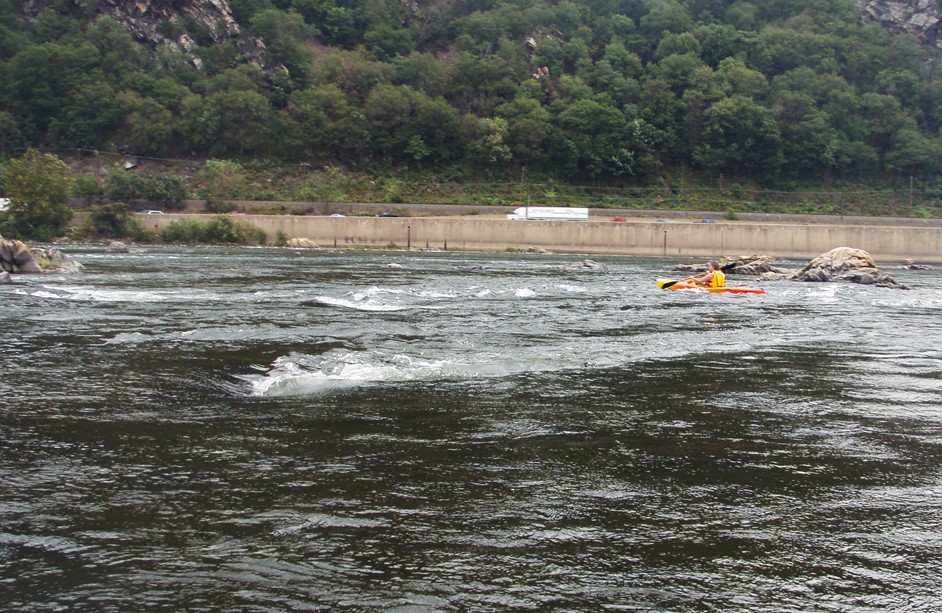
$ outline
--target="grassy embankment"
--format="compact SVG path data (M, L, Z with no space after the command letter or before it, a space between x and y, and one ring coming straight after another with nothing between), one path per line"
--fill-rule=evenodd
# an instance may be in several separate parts
M326 214L328 203L345 202L383 203L409 214L409 204L450 204L468 206L471 213L475 206L493 205L512 206L581 206L612 209L708 211L723 212L731 219L742 212L942 218L939 202L942 189L920 187L907 180L877 183L831 181L818 184L796 183L770 188L723 178L704 178L679 169L648 186L600 186L572 185L550 177L504 176L499 180L470 179L456 172L436 174L409 171L379 174L256 161L232 162L224 176L207 172L205 161L160 161L138 160L132 170L125 170L113 155L84 156L67 159L74 178L93 178L106 188L109 173L131 172L143 177L162 175L178 177L185 184L186 198L222 201L310 202L306 209L291 208L292 213ZM255 212L274 214L289 212L287 208L276 204Z

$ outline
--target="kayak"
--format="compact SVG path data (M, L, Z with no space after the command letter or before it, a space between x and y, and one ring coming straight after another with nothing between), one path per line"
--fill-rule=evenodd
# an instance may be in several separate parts
M728 286L716 287L703 287L688 281L669 279L656 279L657 287L663 289L692 289L706 291L712 293L751 294L766 294L763 288Z

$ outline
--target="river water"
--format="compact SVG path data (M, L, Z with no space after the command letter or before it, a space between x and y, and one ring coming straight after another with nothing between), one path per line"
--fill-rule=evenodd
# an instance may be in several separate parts
M581 256L167 247L130 255L77 246L63 250L86 267L81 273L23 277L0 288L6 318L0 333L0 609L7 611L472 611L523 610L807 611L938 610L942 601L942 351L938 338L942 301L942 272L882 268L912 291L839 284L766 283L765 296L657 290L653 280L677 262L642 258L595 258L607 271L584 267Z

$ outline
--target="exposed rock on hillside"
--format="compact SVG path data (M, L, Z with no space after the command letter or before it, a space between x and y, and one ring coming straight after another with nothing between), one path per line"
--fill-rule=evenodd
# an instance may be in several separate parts
M895 33L911 35L918 39L921 43L942 49L942 11L935 0L859 0L858 4L864 21L876 23Z
M270 74L276 71L284 70L284 66L267 66L265 59L265 44L261 39L247 36L243 33L234 17L228 0L97 0L72 0L82 6L97 7L97 14L110 16L123 25L135 39L151 48L156 53L165 47L184 53L196 67L200 67L200 61L194 51L202 42L194 40L188 21L214 44L233 42L244 58L262 67ZM857 0L862 21L878 24L894 33L912 35L924 44L942 48L942 11L935 0ZM22 11L34 19L48 3L26 0L22 4ZM412 0L400 0L416 20L429 9ZM525 40L527 56L532 60L540 35Z
M135 40L144 44L157 54L164 48L185 54L196 68L201 68L201 63L194 51L199 45L190 33L195 28L214 44L234 43L243 56L260 67L265 68L265 46L261 39L244 36L232 13L228 0L153 0L147 1L125 0L97 0L97 14L110 16L125 27ZM42 3L24 2L24 13L35 18L43 7ZM75 0L80 4L89 5L89 0Z

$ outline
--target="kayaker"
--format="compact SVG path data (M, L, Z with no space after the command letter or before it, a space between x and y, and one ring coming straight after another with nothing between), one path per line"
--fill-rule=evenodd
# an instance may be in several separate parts
M719 263L715 261L709 261L709 270L689 278L696 284L703 287L721 287L725 286L725 276L720 267Z

